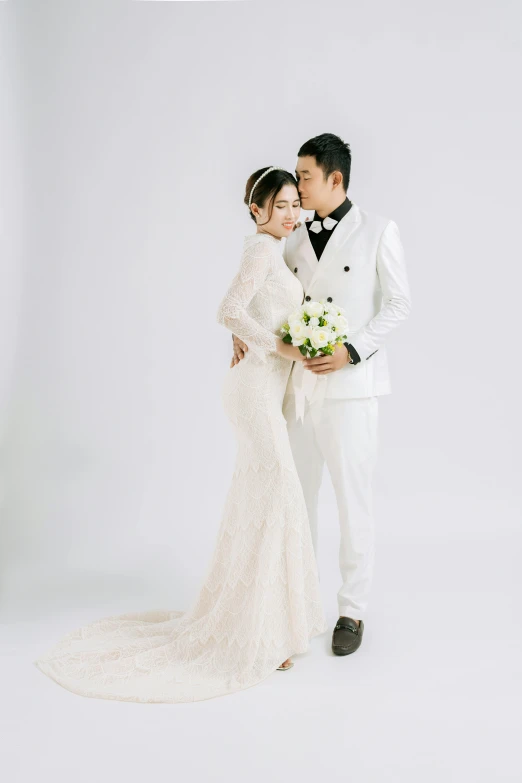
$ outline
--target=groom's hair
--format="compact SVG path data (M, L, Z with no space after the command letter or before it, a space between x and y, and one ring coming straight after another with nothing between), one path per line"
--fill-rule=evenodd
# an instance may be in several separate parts
M322 168L325 181L333 171L338 171L342 174L343 180L343 188L347 192L350 180L351 158L350 146L339 137L330 133L324 133L313 138L303 144L298 153L298 157L311 156L315 157L317 165Z

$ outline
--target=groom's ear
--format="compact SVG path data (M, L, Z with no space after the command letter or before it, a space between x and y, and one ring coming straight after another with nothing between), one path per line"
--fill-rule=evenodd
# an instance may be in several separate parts
M343 187L343 177L341 172L339 171L335 171L331 173L332 180L332 184L333 188L342 187Z

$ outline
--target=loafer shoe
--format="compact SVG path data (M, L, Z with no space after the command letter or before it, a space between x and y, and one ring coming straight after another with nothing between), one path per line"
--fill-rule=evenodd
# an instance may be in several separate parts
M352 618L340 617L334 629L332 639L332 650L335 655L347 655L353 653L361 646L364 629L364 623L361 619L359 625Z

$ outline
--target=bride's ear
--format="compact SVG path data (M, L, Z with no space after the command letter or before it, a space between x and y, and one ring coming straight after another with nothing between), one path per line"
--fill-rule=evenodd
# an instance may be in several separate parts
M257 222L257 220L260 216L259 210L258 206L254 203L252 203L251 207L251 211L255 218Z

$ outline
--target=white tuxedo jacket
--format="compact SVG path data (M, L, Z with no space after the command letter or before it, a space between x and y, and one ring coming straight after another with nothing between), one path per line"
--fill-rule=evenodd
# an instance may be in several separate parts
M393 221L361 210L355 203L350 210L338 223L318 262L305 223L288 237L284 250L285 263L302 283L305 297L309 296L313 300L330 299L345 309L348 322L348 341L356 350L362 360L356 365L347 364L344 368L326 376L326 397L341 398L367 397L387 394L391 391L386 352L384 342L391 330L401 321L407 318L410 311L410 295L403 250L397 225ZM293 393L291 374L287 392Z

